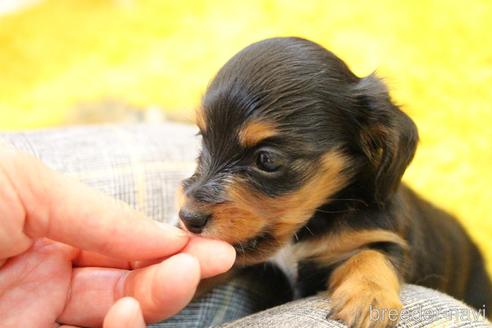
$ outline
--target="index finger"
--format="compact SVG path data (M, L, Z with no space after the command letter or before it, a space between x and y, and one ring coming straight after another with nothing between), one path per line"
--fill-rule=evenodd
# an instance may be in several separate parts
M14 229L23 233L22 239L16 235L22 242L16 243L26 248L30 246L23 243L27 237L31 240L44 237L68 244L82 249L97 252L108 256L131 260L170 256L180 251L187 243L189 239L188 235L179 229L150 219L121 202L90 188L78 181L50 170L34 157L0 148L0 175L4 175L4 180L8 182L0 187L1 189L13 191L22 211L12 211L15 213L0 213L3 219L21 226ZM25 250L14 250L0 246L0 259L18 254ZM7 240L6 245L15 245L17 240ZM10 202L15 197L9 197ZM0 195L13 193L0 193Z

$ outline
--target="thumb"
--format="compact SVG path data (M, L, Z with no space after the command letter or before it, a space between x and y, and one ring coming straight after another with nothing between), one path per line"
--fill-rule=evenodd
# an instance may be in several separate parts
M129 297L125 297L120 299L111 307L106 316L103 324L103 328L145 328L146 326L143 317L142 311L138 302L133 298Z

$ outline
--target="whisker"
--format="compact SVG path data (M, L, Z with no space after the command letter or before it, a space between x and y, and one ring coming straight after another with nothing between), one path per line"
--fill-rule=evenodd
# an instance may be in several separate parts
M326 214L339 213L344 213L352 211L352 209L336 210L331 211L327 210L316 209L315 212L326 213Z
M243 242L239 242L235 244L235 248L238 253L245 254L246 252L244 247Z
M344 198L328 198L327 201L352 201L361 203L367 207L369 206L366 202L360 199Z
M316 236L315 235L310 228L306 225L305 228L312 236Z

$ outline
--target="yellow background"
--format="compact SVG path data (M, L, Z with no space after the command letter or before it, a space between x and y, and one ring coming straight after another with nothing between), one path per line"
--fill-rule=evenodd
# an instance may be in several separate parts
M365 75L375 70L388 82L394 98L415 120L420 130L421 140L417 156L404 178L418 191L458 216L469 229L485 253L492 272L492 170L492 0L474 1L366 1L259 1L165 1L161 0L131 1L58 0L44 2L26 10L0 17L0 129L9 130L54 126L71 122L70 117L82 104L113 101L129 104L137 109L157 105L175 117L190 117L212 75L231 55L250 43L267 37L283 35L303 36L323 44L344 59L358 75Z

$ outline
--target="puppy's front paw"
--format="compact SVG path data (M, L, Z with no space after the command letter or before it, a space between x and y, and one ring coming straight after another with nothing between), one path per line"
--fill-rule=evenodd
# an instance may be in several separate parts
M371 282L361 282L355 283L350 281L346 281L336 288L331 294L331 303L332 309L328 318L342 321L350 327L359 328L374 328L393 327L397 324L402 306L398 293L392 289L382 287Z
M373 250L365 250L350 258L336 269L331 276L329 282L329 291L331 299L332 310L329 318L340 320L355 328L374 328L393 327L397 324L402 306L399 296L400 285L399 280L394 268L385 255Z

